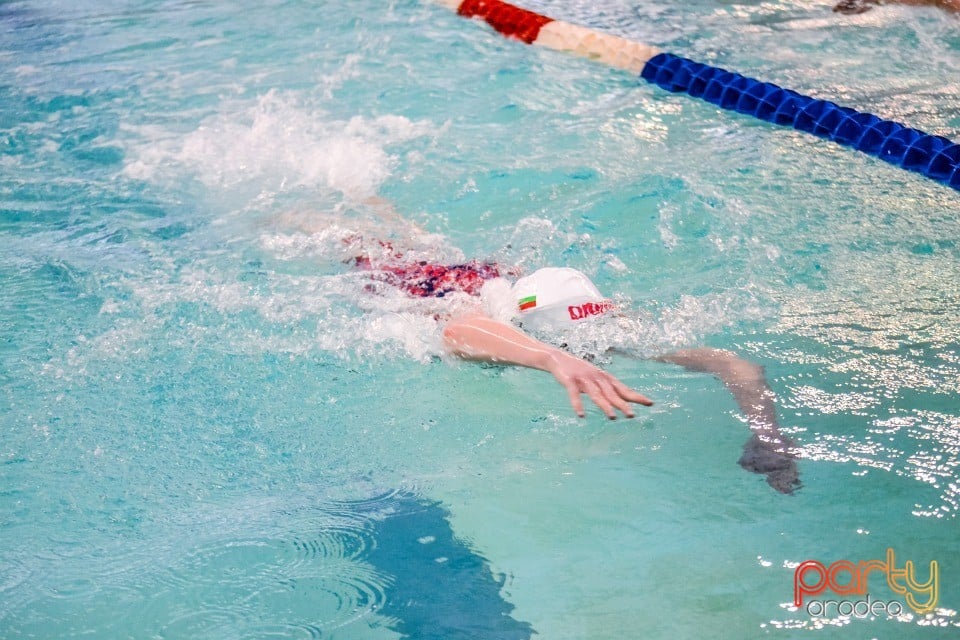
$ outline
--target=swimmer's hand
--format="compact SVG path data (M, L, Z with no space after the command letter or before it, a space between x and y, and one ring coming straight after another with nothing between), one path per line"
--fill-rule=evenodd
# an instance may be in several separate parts
M635 417L630 402L650 406L654 403L651 400L627 386L611 374L598 368L594 365L560 350L556 350L550 356L551 361L547 369L568 392L570 404L579 417L586 416L581 394L585 394L611 419L616 419L618 410L629 418Z
M500 364L518 365L543 370L553 375L567 391L571 405L578 416L583 417L585 413L581 395L585 394L611 419L616 419L618 410L628 417L634 416L630 403L653 405L652 401L628 387L612 375L585 361L539 341L507 324L479 314L450 320L444 329L443 336L447 349L457 357Z

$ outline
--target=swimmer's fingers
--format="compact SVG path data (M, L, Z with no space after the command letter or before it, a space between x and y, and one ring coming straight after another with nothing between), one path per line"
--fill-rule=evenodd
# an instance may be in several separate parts
M580 391L576 395L578 402L580 393L586 393L598 408L610 419L616 419L618 410L629 418L634 417L634 413L627 400L613 383L614 378L608 374L597 371L598 375L592 376L579 380L576 387Z
M580 359L566 354L554 359L554 366L550 369L554 376L564 387L568 393L570 404L579 417L583 417L585 413L581 395L586 394L596 406L602 410L610 419L615 419L618 410L628 417L633 417L634 413L629 403L636 403L650 406L652 401L622 383L614 376Z
M611 389L607 383L608 388L604 388L603 380L601 379L588 379L583 381L581 385L582 389L590 398L605 414L611 420L616 419L616 414L613 399L609 397ZM619 401L622 406L623 401Z
M607 401L602 391L597 383L588 378L571 376L561 379L561 382L568 392L568 397L571 405L578 417L585 418L585 411L581 394L587 394L590 399L611 419L615 419L616 415L610 402Z
M605 374L597 383L604 397L608 403L623 413L628 418L634 417L634 413L630 406L613 383L614 377ZM608 417L615 419L616 413L607 412Z
M577 416L581 418L585 417L585 411L581 395L581 391L575 384L571 383L565 383L564 385L567 390L570 403Z
M647 406L653 406L653 401L647 397L632 389L615 377L610 375L610 382L620 397L629 402L640 404Z

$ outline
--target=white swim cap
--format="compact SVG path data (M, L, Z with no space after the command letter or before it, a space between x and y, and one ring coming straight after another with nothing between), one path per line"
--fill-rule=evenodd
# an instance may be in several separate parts
M570 268L551 268L541 269L517 281L512 289L521 323L526 327L537 330L562 328L572 326L583 320L602 314L614 307L613 303L602 296L594 284L580 271Z

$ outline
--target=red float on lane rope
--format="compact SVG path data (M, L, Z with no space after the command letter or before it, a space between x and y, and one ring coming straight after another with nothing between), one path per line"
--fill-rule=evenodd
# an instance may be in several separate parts
M464 0L457 9L458 14L467 17L479 17L483 19L501 34L517 38L528 44L532 44L537 38L542 27L554 19L505 3L499 0Z
M945 137L932 135L877 116L799 94L781 87L664 52L654 47L544 16L498 0L436 0L465 16L482 18L501 34L532 44L569 52L639 74L644 79L673 92L684 92L722 107L778 124L792 127L851 147L905 169L916 172L960 190L960 145Z

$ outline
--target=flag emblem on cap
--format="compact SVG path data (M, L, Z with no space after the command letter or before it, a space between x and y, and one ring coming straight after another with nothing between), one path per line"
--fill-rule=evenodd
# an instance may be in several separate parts
M524 311L536 307L536 295L526 297L519 299L519 310Z

